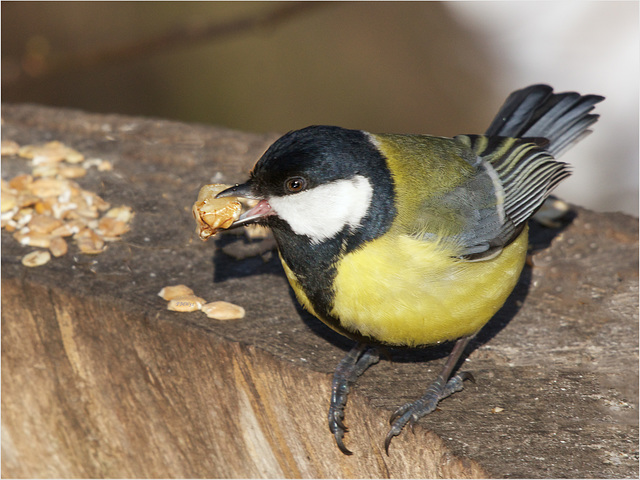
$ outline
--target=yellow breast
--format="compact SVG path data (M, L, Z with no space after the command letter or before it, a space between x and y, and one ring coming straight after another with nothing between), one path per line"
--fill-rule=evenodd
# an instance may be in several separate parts
M340 325L349 331L357 331L387 344L410 346L433 344L470 335L478 331L500 309L515 286L525 262L528 239L528 227L497 256L488 260L471 262L453 258L450 252L442 245L406 236L385 235L340 259L334 284L335 296L332 314L340 320Z

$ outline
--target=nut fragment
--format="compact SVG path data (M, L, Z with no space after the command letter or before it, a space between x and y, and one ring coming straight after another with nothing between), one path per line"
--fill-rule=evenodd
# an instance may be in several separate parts
M62 220L54 218L47 215L37 214L32 216L32 218L29 223L29 227L33 232L44 233L49 233L63 225L64 222Z
M29 185L29 189L31 193L40 197L59 196L65 191L67 186L63 180L52 178L40 178Z
M201 298L194 295L185 295L174 298L170 300L167 308L173 311L186 312L190 312L200 310L203 304L205 304L205 300Z
M53 237L59 236L62 237L73 235L77 233L85 227L84 223L79 220L72 220L65 223L59 227L50 232Z
M8 182L8 186L13 189L20 191L21 190L27 190L33 181L33 176L29 174L22 174L15 177Z
M98 223L98 232L106 238L114 238L119 236L131 230L128 224L110 217L103 217Z
M229 228L239 217L243 208L237 197L233 197L215 198L216 195L230 186L219 184L204 185L200 191L197 200L192 208L192 212L196 220L197 226L196 232L203 241L207 239L221 229Z
M55 202L54 196L44 200L39 200L35 202L34 207L36 213L51 216L53 215L53 210L52 206Z
M38 250L25 255L21 260L22 264L28 267L34 267L44 265L52 258L49 252L45 250Z
M1 206L0 208L2 214L13 209L17 206L17 198L15 194L10 192L3 189L0 194L1 200Z
M95 166L101 171L112 170L111 162L99 159L84 160L84 155L56 140L45 144L20 146L16 142L2 141L3 155L17 154L22 157L31 159L31 172L19 175L7 181L2 178L2 199L1 226L11 233L22 244L47 248L55 256L65 255L68 249L67 241L62 238L73 235L81 253L96 254L105 250L105 241L115 241L130 229L129 223L133 216L132 208L124 206L112 210L108 216L104 213L112 206L95 193L84 189L70 178L85 176L88 167Z
M128 222L132 219L134 215L131 207L125 206L116 207L112 208L106 212L104 216L109 218L113 218L120 221L124 222Z
M178 297L185 296L193 296L194 294L193 290L185 285L179 284L180 285L168 286L162 288L158 295L165 300L169 301Z
M8 140L2 140L1 143L0 149L1 151L0 153L2 156L17 155L20 148L19 144L14 141Z
M85 203L92 208L96 208L100 211L104 211L109 209L111 205L95 193L88 191L82 191L82 197ZM130 208L129 206L124 208Z
M19 207L24 208L22 207L27 207L33 205L38 201L38 197L27 192L23 192L18 195L17 199L17 203Z
M113 170L113 166L111 162L106 160L103 160L97 165L98 171L104 172L102 171L109 171Z
M29 145L19 148L18 155L24 158L41 159L40 161L48 161L59 162L65 160L69 163L78 163L83 161L84 157L82 154L58 141L54 141L41 145Z
M207 316L207 317L219 320L229 320L240 319L245 316L245 311L243 307L224 301L216 301L205 304L201 309Z
M20 244L36 247L49 248L50 244L51 236L47 234L35 232L27 231L29 232L24 232L21 230L15 232L13 236Z
M49 249L52 254L56 257L62 256L66 254L68 250L67 242L60 236L51 238L49 245Z
M97 167L98 171L110 171L114 168L110 161L97 158L91 158L84 161L82 165L85 169L92 167Z
M53 163L46 163L41 165L36 166L32 171L33 176L38 177L55 177L59 172L57 164Z
M14 220L16 228L21 228L28 224L33 216L33 210L29 208L21 208L18 212L14 214L12 219Z
M97 254L101 253L104 249L104 240L90 228L86 228L74 235L74 239L76 240L78 247L81 253L90 254Z
M71 166L67 167L63 167L58 169L58 174L66 178L77 178L85 176L87 172L86 169L80 166Z

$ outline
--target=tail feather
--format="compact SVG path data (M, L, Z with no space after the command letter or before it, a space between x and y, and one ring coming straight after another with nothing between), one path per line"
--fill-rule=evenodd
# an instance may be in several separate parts
M604 97L596 95L581 95L575 92L559 93L553 93L553 89L547 85L533 85L514 92L507 99L487 130L485 135L518 138L544 138L549 142L544 148L555 157L559 156L567 149L582 139L590 133L589 126L596 122L599 116L589 113Z
M485 133L488 136L501 136L518 138L527 128L538 105L544 104L548 100L552 94L553 90L550 86L544 85L533 85L520 90L515 91L509 95L491 124Z

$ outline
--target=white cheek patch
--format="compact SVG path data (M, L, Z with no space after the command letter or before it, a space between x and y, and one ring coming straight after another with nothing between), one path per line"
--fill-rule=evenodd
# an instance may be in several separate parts
M347 226L353 229L357 228L366 214L372 198L373 189L370 183L365 177L358 175L350 179L342 179L295 194L279 197L272 197L267 200L278 216L285 220L296 234L309 236L314 244L330 238Z

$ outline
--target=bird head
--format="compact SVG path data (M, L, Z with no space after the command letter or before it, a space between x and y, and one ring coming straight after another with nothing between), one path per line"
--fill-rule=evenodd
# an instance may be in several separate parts
M278 139L257 162L251 173L248 181L219 193L217 197L236 196L258 200L258 204L240 217L232 226L239 226L254 223L270 226L275 230L286 230L296 235L306 237L310 243L315 244L334 238L341 233L352 233L358 231L367 219L379 217L379 211L393 212L393 188L390 174L383 157L365 132L327 126L312 126L304 129L291 132Z

